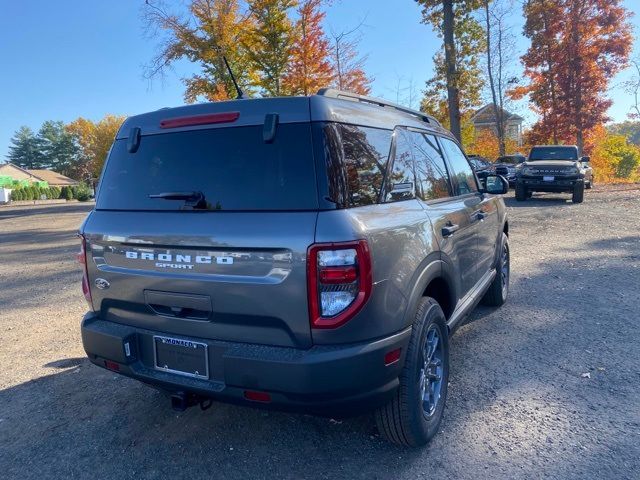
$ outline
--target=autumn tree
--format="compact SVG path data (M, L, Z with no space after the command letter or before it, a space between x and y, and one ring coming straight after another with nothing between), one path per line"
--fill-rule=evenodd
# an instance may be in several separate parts
M473 14L481 5L480 0L416 0L422 7L422 22L431 25L443 42L443 49L433 57L435 74L428 82L421 108L441 120L445 120L451 131L458 139L462 138L462 120L466 113L480 106L483 83L480 56L485 47L482 27Z
M364 67L367 59L367 55L360 55L358 49L361 39L359 31L361 24L348 31L332 32L332 45L331 49L333 66L335 74L333 86L338 89L367 96L371 90L372 77L366 74Z
M479 155L490 160L494 160L503 155L501 152L501 143L496 133L490 129L482 129L477 131L472 142L465 146L468 153ZM528 147L518 145L518 142L510 138L504 138L504 146L505 150L510 152L527 151Z
M491 103L496 126L495 131L498 144L499 156L505 156L507 149L506 120L506 106L509 100L507 95L508 89L517 83L517 79L511 72L511 65L515 62L512 53L515 48L515 42L507 21L510 10L513 6L512 0L483 0L483 16L486 47L486 75L491 99Z
M527 95L541 117L533 127L532 137L541 142L548 138L555 143L562 141L576 143L581 152L585 149L585 133L607 121L606 112L612 102L605 96L610 80L625 64L628 58L632 42L629 13L621 4L621 0L528 0L524 6L526 20L524 32L531 41L531 45L522 59L530 82L528 86L515 89L515 97Z
M257 83L264 96L278 96L289 94L284 87L283 81L292 56L292 47L295 39L293 23L288 15L290 10L297 5L297 0L248 0L248 10L252 25L243 41L251 66L257 73Z
M632 77L624 83L624 90L632 97L630 109L631 110L628 116L633 119L640 119L640 59L635 59L630 62L633 69Z
M73 138L79 149L78 159L73 166L70 175L73 178L90 181L99 177L106 157L113 142L118 130L125 119L123 116L107 115L97 122L80 117L66 126L66 130Z
M144 11L149 35L155 38L159 32L164 32L166 36L151 64L147 66L145 76L150 79L160 75L177 61L188 60L199 65L200 72L182 80L186 87L184 97L186 102L192 103L202 98L211 101L225 100L236 96L236 92L222 56L226 57L242 90L248 93L257 81L256 72L250 59L247 49L252 47L246 40L247 33L252 29L251 20L241 12L238 0L192 0L188 6L188 15L170 12L161 0L155 1L147 0Z
M294 26L294 34L295 40L291 49L291 56L288 67L283 79L283 87L290 95L308 95L315 92L321 88L329 86L334 79L334 71L330 59L331 54L329 41L325 34L322 24L326 14L321 9L324 0L302 0L297 9L298 19Z

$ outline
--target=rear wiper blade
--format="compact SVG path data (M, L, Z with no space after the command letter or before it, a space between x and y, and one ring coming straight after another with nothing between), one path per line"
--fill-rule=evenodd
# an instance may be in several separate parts
M157 194L150 194L149 198L157 199L176 200L194 200L204 198L203 192L191 191L193 192L165 192Z
M185 200L185 207L196 209L206 209L207 205L204 194L199 191L193 191L191 192L164 192L157 194L152 194L148 195L149 198L154 199L177 200Z

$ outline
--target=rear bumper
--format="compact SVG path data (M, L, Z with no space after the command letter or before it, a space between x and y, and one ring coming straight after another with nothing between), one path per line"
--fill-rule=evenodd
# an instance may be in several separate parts
M584 184L584 179L581 177L570 177L562 178L558 177L554 181L546 182L540 177L519 177L516 182L517 185L522 185L530 191L545 192L573 192L575 187Z
M389 400L398 386L400 374L411 332L410 328L385 338L364 343L330 346L315 346L307 350L200 339L185 339L207 343L209 353L209 380L193 378L154 369L154 335L164 333L140 329L104 320L89 312L84 318L81 326L83 346L91 362L105 369L108 361L112 371L115 363L119 373L167 391L190 393L220 401L327 415L352 415L376 408ZM271 401L263 404L244 399L245 390L270 393ZM402 347L401 360L385 367L384 354Z

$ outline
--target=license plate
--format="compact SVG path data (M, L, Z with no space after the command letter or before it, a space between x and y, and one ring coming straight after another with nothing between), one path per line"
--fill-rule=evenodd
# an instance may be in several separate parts
M159 336L154 336L154 345L155 369L191 377L209 379L208 358L208 346L204 343L181 339Z
M555 177L553 176L543 176L543 181L550 182L554 181L555 179Z

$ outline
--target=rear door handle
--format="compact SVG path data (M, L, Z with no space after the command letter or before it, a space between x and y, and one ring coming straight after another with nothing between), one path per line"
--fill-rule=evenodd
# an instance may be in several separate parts
M455 224L450 224L443 227L442 228L441 233L442 231L442 236L446 238L451 236L460 228L459 225Z
M478 211L474 213L477 220L484 220L487 216L488 215L486 212L482 211Z

